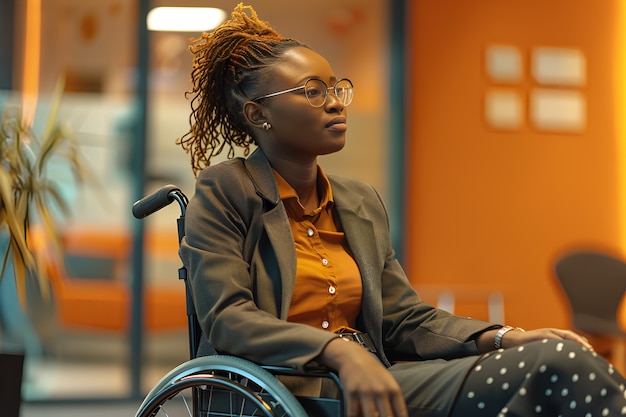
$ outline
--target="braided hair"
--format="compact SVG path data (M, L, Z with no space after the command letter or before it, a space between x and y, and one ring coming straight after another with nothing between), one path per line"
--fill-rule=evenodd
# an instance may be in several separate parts
M227 146L229 159L235 156L235 146L243 148L246 156L250 151L250 145L254 143L251 130L243 114L243 104L259 94L260 88L266 82L274 63L280 59L282 54L293 47L307 46L295 40L281 37L268 23L260 20L253 8L239 3L231 14L231 19L223 23L213 31L204 33L198 38L192 40L189 49L194 56L191 74L192 90L187 92L186 96L191 98L190 130L176 141L190 155L192 169L195 175L204 168L209 166L211 158L220 154Z

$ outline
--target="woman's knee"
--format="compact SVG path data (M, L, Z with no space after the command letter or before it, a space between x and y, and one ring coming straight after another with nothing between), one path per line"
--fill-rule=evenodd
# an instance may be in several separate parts
M576 369L583 371L586 370L602 369L610 372L614 372L612 365L595 352L583 346L576 342L568 340L562 340L544 339L544 340L523 345L522 347L529 350L529 356L536 358L539 373L544 373L551 369L554 370L561 370L570 373Z

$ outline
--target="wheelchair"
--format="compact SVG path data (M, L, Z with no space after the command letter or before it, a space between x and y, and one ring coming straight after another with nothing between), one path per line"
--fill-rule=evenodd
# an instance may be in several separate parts
M195 311L186 269L183 265L178 271L180 279L185 282L190 359L168 372L147 394L134 417L172 417L176 416L201 417L220 416L224 417L249 416L282 417L342 417L346 415L341 384L337 375L326 369L313 369L303 374L287 367L263 366L239 357L220 354L196 356L202 334ZM135 202L132 208L133 215L140 220L175 201L180 205L181 214L177 220L179 245L184 235L184 221L188 199L176 185L165 185L149 195ZM279 379L280 375L330 379L338 388L339 398L309 397L294 396Z

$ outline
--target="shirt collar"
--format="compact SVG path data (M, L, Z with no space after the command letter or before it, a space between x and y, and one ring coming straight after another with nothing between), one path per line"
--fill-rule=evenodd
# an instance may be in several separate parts
M273 170L277 182L279 194L290 214L294 217L300 219L306 216L315 216L322 210L327 210L332 206L333 202L332 189L328 178L318 164L317 169L318 192L320 193L320 206L312 212L306 213L304 208L300 202L297 194L294 188L275 170Z

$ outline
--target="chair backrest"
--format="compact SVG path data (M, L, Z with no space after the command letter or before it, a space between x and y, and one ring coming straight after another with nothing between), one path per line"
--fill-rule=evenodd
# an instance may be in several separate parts
M564 290L570 303L574 327L579 330L590 334L603 335L626 335L619 325L618 314L620 304L626 290L626 263L620 259L607 254L590 251L581 251L568 254L559 259L555 266L556 275Z

